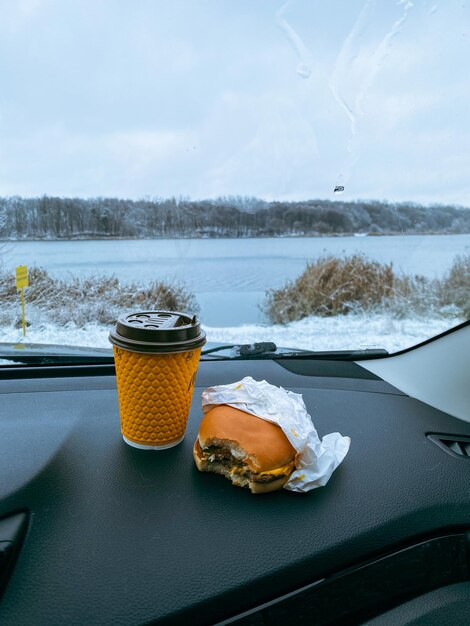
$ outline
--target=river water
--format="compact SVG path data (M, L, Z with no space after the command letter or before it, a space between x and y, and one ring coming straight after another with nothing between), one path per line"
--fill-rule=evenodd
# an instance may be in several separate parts
M396 270L412 274L418 273L431 277L440 276L448 270L457 254L470 254L470 235L444 235L440 236L425 236L284 238L149 240L27 241L4 242L0 244L1 257L7 270L12 271L16 265L43 266L53 275L62 277L72 274L81 276L98 275L113 275L124 281L148 282L152 280L183 281L190 290L194 292L201 307L201 317L206 324L212 326L238 326L242 324L261 323L265 321L259 307L263 300L266 289L279 287L289 280L295 279L304 269L307 262L326 254L340 255L358 252L380 262L393 263Z

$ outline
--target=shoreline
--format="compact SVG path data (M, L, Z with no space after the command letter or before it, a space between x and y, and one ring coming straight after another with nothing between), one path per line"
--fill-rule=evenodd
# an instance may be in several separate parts
M465 236L470 235L470 232L462 232L458 233L446 232L391 232L387 233L337 233L313 234L249 235L244 236L228 235L223 235L211 237L205 236L148 236L130 237L104 236L80 237L82 236L56 238L44 237L0 238L0 245L4 243L33 242L63 242L104 241L125 241L192 240L205 240L250 239L302 239L347 238L384 237L443 236Z

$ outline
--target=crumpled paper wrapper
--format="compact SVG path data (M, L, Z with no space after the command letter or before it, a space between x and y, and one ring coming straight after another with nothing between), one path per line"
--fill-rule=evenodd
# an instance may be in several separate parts
M297 453L295 461L296 468L283 488L291 491L304 493L327 484L333 472L343 460L349 450L351 439L336 432L326 435L320 440L300 394L274 386L265 381L256 381L251 377L245 377L240 382L206 388L202 394L202 406L204 414L217 405L226 404L280 426Z

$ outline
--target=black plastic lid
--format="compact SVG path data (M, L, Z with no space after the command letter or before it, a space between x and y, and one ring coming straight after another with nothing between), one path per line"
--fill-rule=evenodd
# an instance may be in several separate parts
M206 341L205 333L200 327L200 323L196 315L192 316L187 314L173 311L155 310L157 311L143 311L130 313L118 318L115 329L110 332L109 339L111 343L126 350L141 353L165 353L180 352L195 349L203 346Z

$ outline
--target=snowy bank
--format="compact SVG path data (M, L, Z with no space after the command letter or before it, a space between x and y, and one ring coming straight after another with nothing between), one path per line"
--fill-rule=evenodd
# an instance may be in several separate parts
M278 346L321 351L374 348L383 348L390 352L394 352L416 344L440 333L464 320L457 318L418 318L396 319L386 314L364 315L350 314L325 318L314 316L283 325L245 325L225 328L204 327L210 342L242 344L263 341L274 341ZM95 348L111 348L108 340L109 326L93 323L80 327L73 323L60 326L37 318L27 330L26 343L37 343L83 346L91 346ZM0 342L23 342L22 330L9 325L0 326Z

